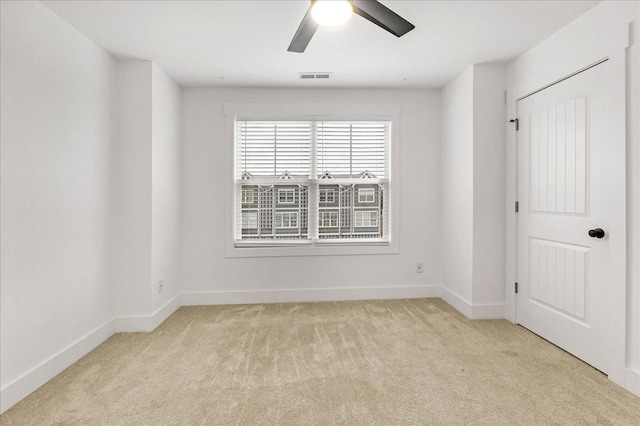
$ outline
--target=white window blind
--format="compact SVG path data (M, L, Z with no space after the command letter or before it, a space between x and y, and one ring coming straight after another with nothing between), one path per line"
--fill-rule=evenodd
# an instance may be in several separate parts
M289 243L293 240L311 243L349 242L357 239L359 243L389 241L389 181L390 123L386 121L237 121L235 138L236 142L235 178L236 184L234 233L237 246Z
M286 172L292 176L309 177L311 122L302 121L288 122L258 121L238 121L236 137L238 141L237 164L238 178L242 178L242 174L248 174L258 178L277 178Z
M318 173L330 172L333 176L350 177L357 177L363 173L368 172L378 178L387 178L387 158L389 127L389 122L333 122L319 122L317 126L317 149Z

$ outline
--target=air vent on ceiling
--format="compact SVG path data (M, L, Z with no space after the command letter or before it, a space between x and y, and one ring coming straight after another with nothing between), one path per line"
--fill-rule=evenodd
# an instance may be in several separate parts
M303 73L299 73L299 78L302 79L330 79L331 77L331 73L323 72L307 72Z

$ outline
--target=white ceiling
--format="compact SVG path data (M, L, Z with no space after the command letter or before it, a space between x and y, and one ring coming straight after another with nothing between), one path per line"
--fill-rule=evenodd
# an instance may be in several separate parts
M95 42L118 58L135 58L153 60L182 86L324 87L441 87L471 64L486 62L505 62L517 56L555 32L595 5L596 1L381 1L387 6L415 25L416 29L399 39L357 15L341 28L319 28L304 54L291 53L286 50L309 4L307 0L261 1L46 1L45 5ZM298 72L333 72L330 81L300 81Z

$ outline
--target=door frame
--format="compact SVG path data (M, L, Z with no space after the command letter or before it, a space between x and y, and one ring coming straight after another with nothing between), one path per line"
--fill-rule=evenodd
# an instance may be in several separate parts
M518 199L517 134L515 126L507 121L517 117L517 101L563 80L606 59L609 65L610 116L609 121L611 133L610 143L616 145L621 156L616 161L624 166L618 170L612 171L612 178L617 185L622 185L624 196L615 207L615 213L610 228L610 245L627 254L627 187L626 154L627 150L626 131L626 49L629 45L629 26L625 25L610 33L575 50L572 55L554 63L549 62L541 69L525 70L525 76L521 81L510 83L507 89L506 127L506 249L505 318L516 324L517 317L514 285L517 281L517 263L518 259L517 246L518 223L515 204ZM628 282L627 259L626 255L619 259L611 258L611 266L614 273L612 277L609 298L605 302L609 311L611 320L608 325L609 367L608 379L630 390L634 384L625 382L626 358L626 318L627 314L626 291Z

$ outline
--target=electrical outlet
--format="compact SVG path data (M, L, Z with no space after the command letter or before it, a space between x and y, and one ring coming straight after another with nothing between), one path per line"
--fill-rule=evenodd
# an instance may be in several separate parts
M423 263L416 263L416 273L423 273Z
M158 281L158 293L162 293L164 288L164 284L163 280L159 280L161 281Z

